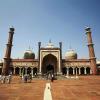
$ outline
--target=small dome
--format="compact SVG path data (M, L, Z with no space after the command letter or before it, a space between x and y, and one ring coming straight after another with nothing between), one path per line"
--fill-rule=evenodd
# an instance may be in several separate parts
M52 42L51 41L50 39L49 42L46 47L47 48L54 48L54 46Z
M24 59L35 59L35 54L31 51L33 50L26 50L24 54Z
M77 59L77 54L74 50L70 50L68 51L67 51L65 55L65 59L71 60L72 59Z

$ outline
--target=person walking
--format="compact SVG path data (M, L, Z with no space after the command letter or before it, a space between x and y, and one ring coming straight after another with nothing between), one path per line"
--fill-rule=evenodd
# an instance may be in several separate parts
M52 73L51 78L51 82L55 81L54 80L54 75Z

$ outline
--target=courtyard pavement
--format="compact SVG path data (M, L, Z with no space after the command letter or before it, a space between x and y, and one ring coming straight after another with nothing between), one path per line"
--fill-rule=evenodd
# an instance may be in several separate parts
M51 87L50 83L46 83L46 86L44 92L44 99L42 100L52 100L51 89Z
M52 100L100 100L100 76L79 76L79 79L77 79L55 80L52 84L51 82L47 80L43 80L33 79L31 83L23 83L20 78L19 76L13 76L11 84L4 84L0 83L0 100L43 100L44 98L44 94L46 83L50 82L51 86L50 84L51 88L50 87L51 92Z

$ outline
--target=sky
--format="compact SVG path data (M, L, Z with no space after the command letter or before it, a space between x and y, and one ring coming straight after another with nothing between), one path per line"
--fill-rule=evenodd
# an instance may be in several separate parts
M13 40L13 45L11 55L12 58L23 58L24 52L29 49L29 45L35 54L37 58L38 48L38 43L40 40L42 44L42 48L46 46L49 40L51 40L55 47L59 47L59 42L62 42L62 47L63 59L65 55L65 54L70 48L76 51L78 55L79 60L81 58L89 58L87 43L87 38L85 32L85 27L91 27L92 34L95 52L96 57L99 61L100 59L100 44L99 46L100 40L100 0L0 0L0 59L3 59L5 54L5 50L7 42L8 37L9 27L13 26L15 28L15 32Z

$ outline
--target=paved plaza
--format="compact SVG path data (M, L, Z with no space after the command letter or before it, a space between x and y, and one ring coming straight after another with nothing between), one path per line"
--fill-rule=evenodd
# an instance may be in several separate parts
M21 80L19 76L13 76L11 84L1 84L0 82L0 100L43 100L44 96L44 94L46 83L50 83L51 88L50 89L52 97L52 100L100 100L100 76L79 76L79 79L66 79L55 80L52 84L50 81L46 80L33 79L31 83L25 83L21 82Z

